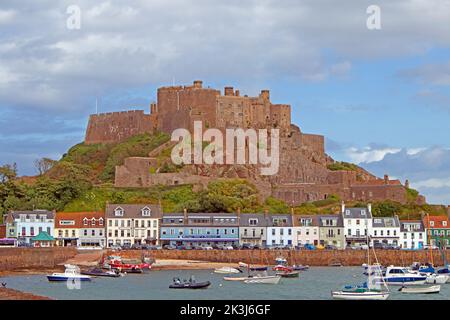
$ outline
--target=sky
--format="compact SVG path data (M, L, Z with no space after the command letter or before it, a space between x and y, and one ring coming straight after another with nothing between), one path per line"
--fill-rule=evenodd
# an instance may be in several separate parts
M136 109L148 110L150 102L156 100L156 89L162 85L188 84L197 79L203 80L204 85L220 89L228 85L238 88L242 94L257 95L261 89L270 89L272 102L292 104L292 120L305 132L326 135L326 152L337 160L354 162L380 176L386 173L403 181L409 179L411 185L425 195L429 203L450 204L450 0L398 0L394 1L272 0L225 1L203 0L54 1L50 0L32 1L1 0L0 5L0 164L17 162L20 175L36 174L32 161L41 157L59 159L70 146L83 141L89 114L96 112L96 98L100 112ZM371 4L380 7L380 29L369 29L366 23L371 14L366 11ZM67 10L73 4L80 12L80 29L69 27L74 11Z

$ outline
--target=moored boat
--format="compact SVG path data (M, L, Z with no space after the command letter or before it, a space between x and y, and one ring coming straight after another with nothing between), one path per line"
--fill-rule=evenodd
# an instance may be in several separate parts
M108 271L103 270L100 268L94 268L89 270L80 272L82 275L86 275L98 277L119 277L121 276L120 273L112 270L106 270Z
M441 286L439 285L435 285L433 286L426 286L406 287L404 286L399 289L399 291L403 293L422 294L430 294L439 293L441 288Z
M208 288L211 284L211 281L197 282L193 276L188 280L183 280L182 282L180 278L175 278L174 277L173 282L169 287L169 288L174 289L204 289Z
M374 277L374 282L379 283L384 282L389 285L398 285L402 286L407 285L424 285L426 282L427 276L414 271L410 271L406 268L402 267L390 266L386 270L385 275Z
M214 273L223 274L234 274L241 273L242 271L238 269L231 267L222 267L214 270Z
M294 271L304 271L309 269L309 266L307 265L303 266L305 265L293 265L292 268Z
M427 274L426 283L429 284L443 284L447 283L449 279L449 275L441 274L429 274L428 276Z
M131 260L125 260L121 258L123 257L117 256L109 256L103 263L103 268L111 270L118 270L119 272L134 273L143 273L151 269L151 263L135 261Z
M276 275L281 277L284 278L298 278L300 273L299 271L292 271L288 272L277 272Z
M63 273L54 273L50 275L47 275L48 282L49 281L53 282L70 281L91 281L91 276L87 275L84 275L80 274L78 267L73 265L65 265L65 272Z
M267 276L255 275L257 276L247 278L247 279L243 281L244 283L249 284L278 284L281 278L281 277L277 275L273 276Z
M352 290L346 289L339 291L333 291L331 294L333 299L342 300L387 300L389 297L389 292L384 291L376 291L370 290L363 288L357 288Z

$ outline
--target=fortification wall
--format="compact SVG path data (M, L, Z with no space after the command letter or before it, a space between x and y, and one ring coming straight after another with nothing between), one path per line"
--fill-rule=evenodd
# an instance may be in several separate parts
M156 129L157 116L155 115L146 114L141 110L132 110L134 111L116 112L92 115L91 114L86 132L85 144L108 143L118 142L138 134L151 133Z
M187 251L177 250L160 250L156 251L149 251L153 258L157 259L168 259L191 260L214 262L233 263L245 262L253 264L272 265L277 257L282 256L286 258L289 264L300 264L312 266L328 266L334 262L340 262L345 266L360 266L364 263L367 263L367 252L364 250L305 250L298 251L288 250L211 250L206 251L192 250ZM376 252L379 261L384 265L402 265L407 266L417 261L424 263L429 261L429 252L425 250L418 251L378 250ZM135 251L124 251L120 254L126 258L133 258L137 259L141 258L142 251ZM439 252L433 252L433 256L435 265L443 265L442 259ZM111 251L110 254L115 254ZM373 260L373 253L371 257Z

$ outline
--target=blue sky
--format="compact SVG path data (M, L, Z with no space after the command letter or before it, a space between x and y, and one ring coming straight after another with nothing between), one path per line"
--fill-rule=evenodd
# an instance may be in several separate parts
M331 0L279 1L264 0L232 1L191 0L69 1L19 1L3 0L0 5L0 163L17 162L21 174L34 175L33 160L45 156L58 159L71 145L83 141L88 115L95 111L95 100L97 96L101 112L132 109L146 109L155 96L157 87L173 83L190 83L195 79L202 79L205 85L218 88L230 85L240 89L243 94L256 95L260 89L270 89L272 102L292 104L292 120L305 132L324 134L327 138L327 152L336 159L355 162L379 175L386 173L402 180L408 179L433 203L449 203L450 181L450 34L449 30L450 0L346 1L337 3ZM381 30L368 30L366 9L371 3L381 7ZM78 5L81 11L81 30L69 30L66 26L68 5Z

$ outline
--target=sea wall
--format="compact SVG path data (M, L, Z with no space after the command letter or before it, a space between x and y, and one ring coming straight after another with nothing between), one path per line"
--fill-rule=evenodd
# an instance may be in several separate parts
M364 263L367 263L367 252L364 250L344 250L340 251L324 250L316 250L312 251L304 250L300 251L278 250L210 250L206 251L194 250L185 251L179 250L159 250L146 252L156 259L174 259L237 263L241 261L253 264L273 264L276 257L281 256L285 257L290 264L301 264L313 266L327 266L335 262L339 262L346 266L359 266ZM384 265L409 265L414 261L425 263L429 261L429 251L379 250L377 250L376 254L380 263ZM137 250L131 250L129 251L122 251L120 255L127 258L140 258L144 252ZM443 264L440 252L433 252L434 265L439 265ZM371 251L371 261L374 262L374 256ZM117 254L117 252L108 252L111 254Z
M40 269L53 268L78 254L76 248L60 247L54 247L52 248L0 248L0 271L9 271L21 269Z

